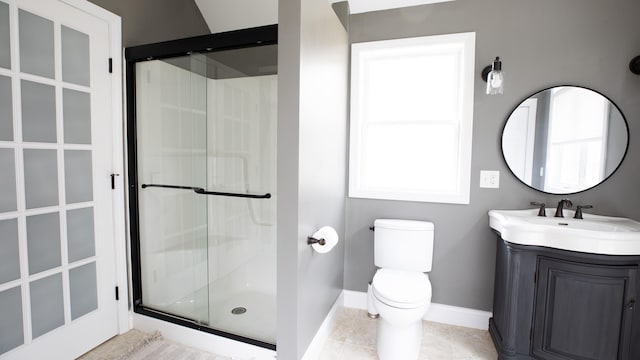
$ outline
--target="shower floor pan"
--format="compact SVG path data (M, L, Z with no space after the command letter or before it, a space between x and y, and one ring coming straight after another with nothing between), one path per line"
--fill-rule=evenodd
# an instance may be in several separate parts
M226 332L273 344L276 342L276 295L248 290L241 292L235 293L228 297L212 303L209 310L210 318L210 327Z
M276 296L272 294L246 289L247 290L234 292L228 296L211 301L208 310L209 322L200 322L210 328L271 344L276 344ZM194 293L168 306L164 307L164 311L168 313L180 314L182 309L194 306L194 299L202 299L201 293ZM202 304L197 311L201 315L206 312L206 305Z

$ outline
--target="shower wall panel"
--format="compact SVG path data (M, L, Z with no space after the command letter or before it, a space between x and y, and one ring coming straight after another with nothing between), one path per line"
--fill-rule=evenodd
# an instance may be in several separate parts
M269 76L208 80L208 101L210 110L207 115L208 129L208 154L207 159L208 187L233 192L271 193L273 197L269 201L218 197L210 197L208 202L210 213L208 226L210 249L220 248L211 254L210 259L217 259L216 266L210 266L210 281L223 278L242 266L255 261L256 257L275 255L275 196L274 192L276 178L275 169L276 95L277 77Z

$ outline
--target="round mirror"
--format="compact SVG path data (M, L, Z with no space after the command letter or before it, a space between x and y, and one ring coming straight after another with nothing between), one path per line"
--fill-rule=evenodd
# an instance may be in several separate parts
M627 122L619 109L611 100L599 93L586 88L571 86L562 86L542 90L527 98L514 109L506 121L502 136L502 150L505 161L512 172L520 181L537 190L553 194L568 194L580 192L592 188L607 179L618 168L626 154L629 137Z

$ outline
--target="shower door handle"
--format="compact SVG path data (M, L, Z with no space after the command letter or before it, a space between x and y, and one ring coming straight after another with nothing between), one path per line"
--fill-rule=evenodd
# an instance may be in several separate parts
M258 199L266 199L271 198L271 194L270 193L260 194L246 194L240 193L218 192L213 192L207 191L201 188L194 188L194 191L199 194L208 195L220 196L235 197L249 198Z
M229 192L220 192L206 191L205 189L197 187L181 186L173 185L151 184L142 184L141 186L143 189L149 187L169 188L176 189L193 190L196 194L219 196L236 197L258 199L267 199L271 198L271 193L259 194L231 193Z

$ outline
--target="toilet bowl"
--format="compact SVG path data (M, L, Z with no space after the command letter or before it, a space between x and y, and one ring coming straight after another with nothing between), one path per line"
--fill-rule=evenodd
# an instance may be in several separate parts
M374 308L379 315L378 322L377 351L380 360L390 360L394 359L411 360L418 359L422 336L422 319L429 307L431 300L431 285L427 275L423 273L388 269L379 269L373 279L371 290Z
M434 228L433 223L420 221L389 219L379 219L374 222L374 262L377 269L368 291L368 308L371 318L378 314L377 352L380 360L418 360L422 337L422 320L431 303L432 287L426 272L431 271L433 251Z

